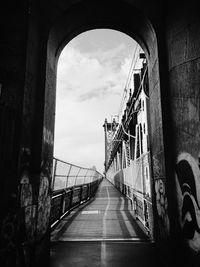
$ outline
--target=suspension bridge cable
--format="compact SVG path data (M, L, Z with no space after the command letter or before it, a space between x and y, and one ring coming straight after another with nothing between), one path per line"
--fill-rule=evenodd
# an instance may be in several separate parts
M127 78L124 89L121 102L120 104L119 113L118 111L119 116L121 115L122 111L127 95L127 89L128 85L130 82L131 76L136 65L138 61L139 57L137 57L141 49L141 48L138 43L137 44L134 51L134 55L133 55L131 64Z

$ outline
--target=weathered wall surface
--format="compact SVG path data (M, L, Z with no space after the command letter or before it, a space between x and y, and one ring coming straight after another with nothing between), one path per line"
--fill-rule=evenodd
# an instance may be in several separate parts
M21 219L23 215L19 206L19 193L18 189L19 183L19 172L18 165L21 134L22 108L24 89L27 36L27 19L28 9L26 1L22 1L15 5L13 2L13 9L6 2L0 9L1 40L0 45L0 82L1 86L0 95L0 177L1 181L0 192L0 230L1 234L0 249L0 266L15 266L17 258L18 262L22 251L22 246L19 247L20 240L23 239L24 233L23 225L21 223ZM32 192L28 185L26 197L22 199L23 205L30 205ZM24 173L24 185L25 188L27 179ZM30 224L26 225L29 229ZM21 230L21 235L18 234Z
M174 194L178 202L177 206L178 214L177 222L179 234L183 237L190 248L196 252L200 252L200 172L199 168L200 150L200 65L200 19L197 6L192 2L171 10L168 17L166 41L167 39L168 59L169 83L171 98L170 96L172 119L174 135L175 169L175 174L176 190Z
M54 108L55 96L49 95L47 89L45 94L46 70L47 39L45 39L46 25L42 20L35 5L37 1L23 1L11 7L5 5L1 10L0 20L3 31L1 34L0 65L0 82L1 86L0 99L0 175L1 179L0 196L1 213L0 228L1 233L0 250L0 266L35 266L40 263L42 259L48 260L48 248L49 238L48 233L49 225L50 203L50 184L52 164L53 148L53 137L54 113ZM45 101L49 107L47 111L49 116L49 121L45 121L44 108Z
M163 96L161 93L163 86L162 81L160 78L160 68L162 53L158 50L160 39L158 33L156 32L150 36L151 40L149 67L149 103L150 141L150 147L152 158L152 188L153 194L154 216L154 237L158 240L164 239L168 237L170 232L170 225L168 211L168 202L166 192L166 164L164 143L163 122L163 116L164 116L161 104L163 100Z

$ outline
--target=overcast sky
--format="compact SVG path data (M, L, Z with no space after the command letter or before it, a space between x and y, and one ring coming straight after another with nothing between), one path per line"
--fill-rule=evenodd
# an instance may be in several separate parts
M89 167L96 166L98 171L103 172L104 156L104 130L102 126L106 117L110 121L112 116L118 113L121 100L130 67L133 54L136 45L135 41L125 34L115 31L114 30L95 30L86 32L73 39L63 50L60 56L58 64L57 81L56 112L55 133L54 156L65 161L70 162L85 167Z

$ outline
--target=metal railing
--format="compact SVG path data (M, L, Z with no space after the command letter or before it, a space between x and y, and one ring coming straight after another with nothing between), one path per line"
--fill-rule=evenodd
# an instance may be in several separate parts
M152 233L153 221L152 196L151 198L151 186L150 182L151 178L150 169L151 163L150 152L148 151L140 156L140 157L136 159L131 161L130 167L123 168L118 170L114 172L112 168L112 164L107 174L108 180L110 180L120 192L126 196L131 200L133 204L133 208L135 212L135 216L139 219L145 228L148 234ZM128 176L131 179L127 179Z
M99 172L94 169L81 167L67 162L65 162L54 157L53 162L53 169L52 190L54 191L78 185L81 185L90 183L101 178L103 176Z
M54 158L53 161L53 175L51 187L52 188L51 211L50 221L51 229L68 213L73 209L83 203L89 200L95 193L104 176L94 169L85 168Z

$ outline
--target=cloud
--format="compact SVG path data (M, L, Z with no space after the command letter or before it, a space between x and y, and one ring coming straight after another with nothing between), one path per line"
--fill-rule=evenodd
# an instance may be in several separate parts
M102 95L105 96L106 92L108 89L107 87L103 87L96 90L93 90L87 93L80 95L80 97L78 97L79 102L80 101L84 101L94 98L98 98L102 96Z
M64 160L81 166L88 167L95 165L99 171L103 171L104 155L104 132L103 125L105 118L109 118L118 112L121 99L131 62L131 51L127 52L127 45L122 42L112 41L115 45L113 48L100 46L93 38L91 44L94 42L95 49L89 51L85 42L84 52L81 45L82 44L80 38L78 43L74 38L62 52L58 63L57 80L56 109L55 136L54 156Z
M99 49L91 53L86 53L87 56L89 56L89 58L96 58L100 63L105 64L116 66L114 65L118 66L121 65L122 61L123 60L121 60L124 56L125 58L126 50L125 44L120 44L114 48L106 50L107 51L101 51L103 50Z
M126 78L125 69L127 69L128 61L130 66L130 58L123 58L119 64L112 59L118 57L118 53L124 49L125 49L124 45L120 45L116 49L107 51L100 53L95 52L89 55L89 53L81 54L79 50L71 45L67 49L63 51L62 56L59 61L58 70L59 79L57 84L57 88L59 88L60 96L67 94L75 98L77 94L78 96L77 100L83 101L83 99L87 99L87 95L92 98L101 96L103 91L104 93L118 89L118 85L122 86Z
M119 95L119 86L113 82L112 81L108 81L106 85L96 89L94 89L86 93L82 94L78 97L78 101L84 101L97 98L100 99L101 97L101 99L106 97L110 94L114 94Z

